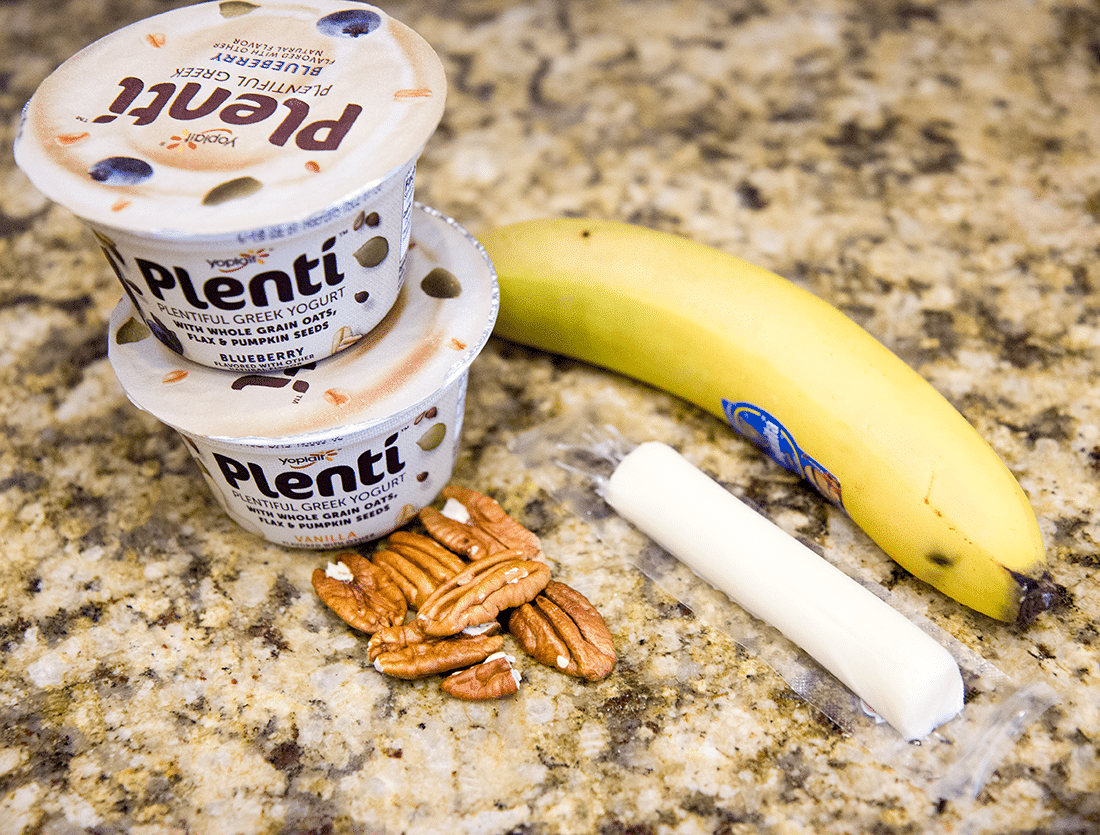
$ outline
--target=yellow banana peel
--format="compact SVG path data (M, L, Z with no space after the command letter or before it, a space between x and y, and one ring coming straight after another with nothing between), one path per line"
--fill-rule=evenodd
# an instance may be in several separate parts
M923 378L839 310L775 274L723 252L679 236L624 223L583 219L540 219L495 228L479 236L499 274L502 301L495 331L502 338L607 368L676 395L725 420L841 507L887 554L914 575L972 609L999 620L1027 622L1053 601L1039 526L1027 497L1005 464L960 413Z

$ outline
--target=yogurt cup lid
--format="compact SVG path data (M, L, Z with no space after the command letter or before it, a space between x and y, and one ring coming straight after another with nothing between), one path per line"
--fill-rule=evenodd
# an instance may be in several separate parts
M430 399L464 375L492 332L500 301L495 270L480 244L451 219L423 206L414 209L406 280L393 308L380 324L350 348L326 360L276 372L242 373L213 369L186 360L154 338L126 297L115 308L109 324L109 356L116 375L132 403L183 433L230 442L266 446L292 439L298 444L384 425ZM312 321L308 311L291 322L271 323L263 327L303 328L324 326L324 321ZM277 350L268 344L256 349L227 345L226 353Z
M390 172L417 158L442 116L447 86L439 57L420 36L379 9L353 0L223 0L182 7L129 25L87 46L45 79L25 107L15 150L16 160L43 193L84 219L117 228L166 237L218 235L313 217L350 195L377 184Z

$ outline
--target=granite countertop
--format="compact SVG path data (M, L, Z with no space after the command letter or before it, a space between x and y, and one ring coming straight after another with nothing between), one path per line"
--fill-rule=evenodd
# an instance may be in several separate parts
M325 556L271 545L241 530L222 513L177 435L127 402L106 359L106 322L120 289L90 236L68 212L42 199L12 163L11 144L21 106L52 68L94 38L176 3L10 0L0 6L0 583L0 833L476 833L483 835L766 833L1100 833L1100 522L1092 510L1100 504L1100 7L1090 0L634 0L406 0L383 5L436 46L451 81L446 114L418 168L417 197L478 232L498 223L552 214L617 218L685 234L771 268L840 307L918 369L973 422L1018 476L1040 518L1060 602L1026 629L973 614L900 571L849 522L713 418L666 395L598 370L493 339L472 367L457 481L488 493L541 537L557 576L584 592L606 616L620 655L613 675L591 685L524 663L521 693L500 703L467 703L443 696L435 682L395 682L373 671L361 639L318 602L308 578ZM974 791L947 795L825 719L756 654L632 568L626 542L608 537L541 490L538 470L513 454L515 438L593 408L634 440L664 439L826 556L852 556L897 598L1023 687L1050 687L1055 704L1029 712L975 776Z

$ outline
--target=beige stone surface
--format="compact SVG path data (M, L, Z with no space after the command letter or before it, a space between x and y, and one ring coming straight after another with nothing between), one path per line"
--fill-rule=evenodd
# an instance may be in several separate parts
M10 151L20 108L47 72L86 43L165 4L16 0L0 5L0 771L0 834L465 833L472 835L694 835L698 833L1091 833L1100 831L1100 413L1100 7L1086 0L953 0L937 3L837 0L409 0L384 6L437 47L451 80L446 116L420 162L417 196L477 232L498 223L547 215L608 216L685 234L771 268L840 307L920 371L974 423L1019 477L1041 521L1060 603L1026 630L975 615L904 574L847 520L710 415L609 373L493 339L473 366L457 481L488 493L541 537L557 577L584 592L606 616L621 658L608 680L586 684L523 660L521 693L500 703L468 704L444 696L434 680L414 683L385 679L368 662L365 644L315 598L308 578L325 556L271 546L225 518L176 434L128 404L106 361L106 321L120 288L90 236L66 210L43 201L13 164ZM593 406L632 440L665 439L827 557L848 561L1016 683L1049 685L1058 702L1006 740L974 794L942 799L927 781L827 721L755 653L657 587L630 564L632 546L555 502L509 444L560 416L585 415Z

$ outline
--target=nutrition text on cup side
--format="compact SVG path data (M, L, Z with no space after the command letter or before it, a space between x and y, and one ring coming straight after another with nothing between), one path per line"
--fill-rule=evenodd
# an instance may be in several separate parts
M192 311L184 311L161 304L157 307L171 322L172 326L184 335L190 341L212 345L236 347L275 345L297 341L330 328L328 320L338 314L334 307L323 307L342 297L342 289L316 304L300 304L290 308L273 310L262 313L237 314L230 317L217 314L201 314L200 324L195 322L196 316ZM223 361L230 361L228 357L223 357Z
M245 503L247 511L253 514L266 526L289 529L310 530L341 528L375 518L392 510L393 504L399 497L398 492L404 480L404 475L394 478L381 487L361 492L351 496L313 502L308 500L297 505L291 502L264 499L234 491L233 497Z

